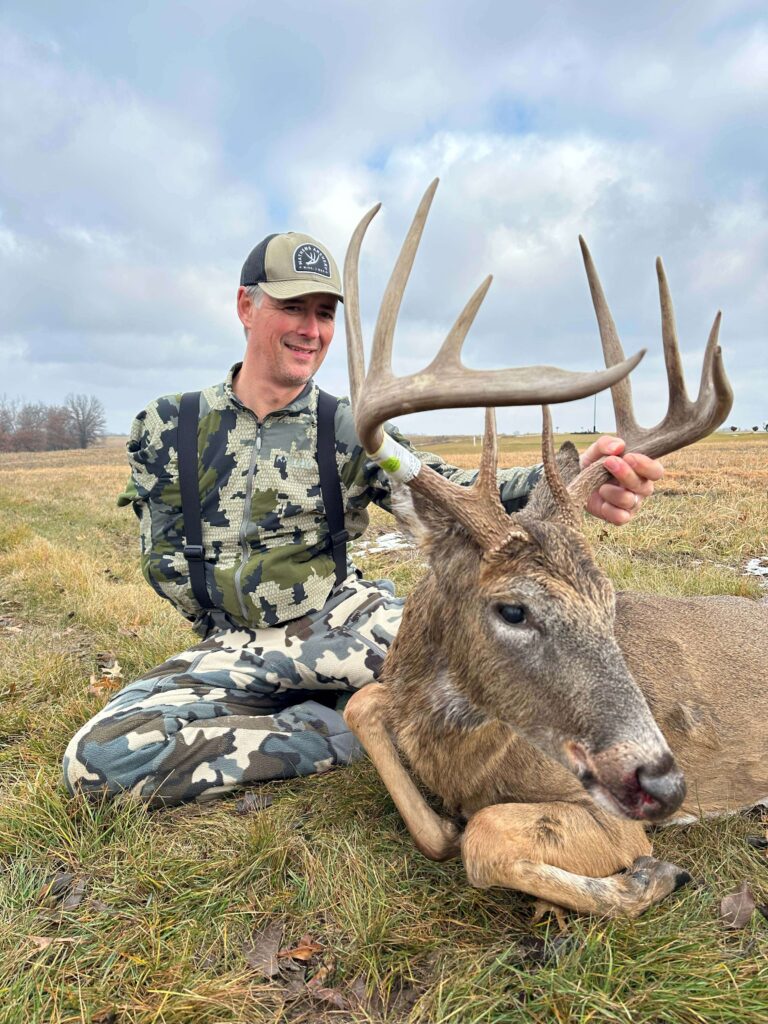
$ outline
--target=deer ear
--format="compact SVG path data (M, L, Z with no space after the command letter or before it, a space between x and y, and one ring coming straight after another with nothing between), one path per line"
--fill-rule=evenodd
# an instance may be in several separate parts
M430 500L428 495L413 490L405 484L391 482L391 510L401 530L429 556L434 547L443 539L450 537L455 545L457 536L466 533L454 517L440 507L438 503Z
M546 478L542 476L529 498L522 512L524 517L539 520L549 520L555 515L558 509ZM564 483L568 485L578 474L580 470L580 463L578 451L570 441L566 441L557 452L556 461L558 471Z

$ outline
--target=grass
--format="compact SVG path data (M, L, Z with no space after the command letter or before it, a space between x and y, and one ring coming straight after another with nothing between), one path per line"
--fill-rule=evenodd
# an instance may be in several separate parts
M505 1022L619 1022L623 1024L768 1022L768 925L757 913L745 930L728 932L718 923L719 900L748 878L758 902L768 902L768 862L744 840L765 827L756 815L658 831L655 852L688 868L696 882L636 921L603 921L572 917L564 937L548 922L531 926L529 899L515 892L472 890L457 863L433 864L418 856L376 774L367 763L319 777L260 786L274 803L260 812L241 816L233 799L153 813L128 802L94 804L67 796L60 783L60 756L70 736L104 701L87 693L89 677L106 651L117 655L127 680L194 640L183 620L151 593L139 574L134 516L113 506L126 475L119 448L87 452L0 456L0 1024L189 1024L321 1021L408 1021L414 1024L501 1024ZM665 483L631 525L619 531L589 524L600 558L618 585L666 593L733 593L759 597L758 580L742 575L747 560L768 555L768 437L720 435L668 459ZM324 947L309 969L330 968L325 984L348 995L352 1009L340 1010L317 998L293 998L286 979L269 982L249 965L243 946L275 918L283 922L286 947L308 932ZM405 593L424 569L413 554L396 551L367 556L361 563L370 576L389 575ZM537 460L535 438L507 438L501 446L505 465ZM469 442L441 450L455 461L470 466L477 455ZM62 870L71 876L58 897L50 891L50 878ZM384 514L374 514L374 533L393 528ZM79 880L85 885L81 900L64 901Z

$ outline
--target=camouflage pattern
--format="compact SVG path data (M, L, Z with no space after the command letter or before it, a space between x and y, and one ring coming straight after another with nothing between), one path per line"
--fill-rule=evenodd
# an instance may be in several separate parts
M402 602L387 581L364 582L350 560L346 583L337 588L316 458L318 389L311 381L292 404L260 420L235 397L231 385L239 363L223 383L203 390L197 444L207 586L216 608L205 613L194 599L183 554L184 528L178 476L177 425L180 394L157 399L135 419L128 447L132 478L118 504L133 506L141 522L142 572L155 590L191 620L204 640L125 687L71 740L64 758L65 781L70 791L132 795L157 805L206 798L250 783L323 771L362 756L362 749L343 723L336 700L377 678L400 621ZM388 509L391 496L387 475L367 458L357 437L349 404L341 401L335 419L336 455L349 538L359 538L368 524L367 506L372 501ZM509 469L500 474L501 497L509 512L521 507L542 471ZM470 483L476 474L451 467L432 454L416 452L419 459L460 484ZM388 432L409 448L407 440L388 424Z
M184 525L180 499L177 454L177 422L180 394L154 400L135 420L127 447L132 481L118 500L121 505L132 504L141 522L142 572L159 595L171 601L204 634L213 626L257 628L277 625L322 610L336 582L316 460L318 388L311 382L288 407L269 414L262 422L236 398L231 385L239 363L222 383L203 390L198 438L199 474L207 587L219 615L204 615L193 596L184 555ZM391 488L385 473L368 459L356 435L350 405L342 399L337 410L335 425L337 459L345 511L345 526L352 540L360 536L368 524L367 506L371 501L388 508ZM521 506L540 475L540 468L507 470L499 474L502 499L509 512ZM476 474L454 468L430 453L416 452L420 460L459 483L470 483ZM411 447L393 426L386 429L401 443Z
M65 783L70 791L115 795L123 792L156 806L209 798L246 784L319 772L359 759L363 752L337 710L348 694L376 678L399 625L403 603L388 581L366 582L352 578L336 590L320 615L305 616L280 627L218 629L204 641L165 662L119 692L70 742L64 758Z

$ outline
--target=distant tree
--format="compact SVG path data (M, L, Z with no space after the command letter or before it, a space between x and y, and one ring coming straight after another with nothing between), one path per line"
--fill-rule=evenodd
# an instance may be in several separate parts
M733 425L729 428L732 432L736 432L738 429L738 427Z
M17 410L17 403L3 395L0 399L0 451L12 451L13 449L16 428Z
M16 420L16 425L13 440L13 450L20 451L44 451L46 447L46 427L47 407L42 403L26 403L19 408Z
M70 393L65 400L65 408L69 418L73 436L74 446L84 449L102 439L104 435L106 424L105 410L99 399L92 395Z
M64 406L49 406L46 410L45 428L46 434L46 450L63 450L72 448L77 446L73 423L68 409Z
M756 425L757 426L753 426L753 431L755 432L759 431L760 427Z

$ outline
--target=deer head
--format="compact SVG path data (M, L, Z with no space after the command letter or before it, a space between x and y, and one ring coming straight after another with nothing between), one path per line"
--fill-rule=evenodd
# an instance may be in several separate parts
M410 670L424 678L460 728L472 728L489 719L501 720L573 772L596 799L617 813L647 821L663 817L679 806L686 791L682 776L643 696L628 671L614 635L614 592L609 580L597 566L580 526L580 505L609 474L600 465L579 473L578 456L572 445L555 457L547 404L582 397L612 386L618 426L631 449L659 455L692 442L719 424L730 409L730 393L717 346L718 315L710 338L699 400L693 405L685 396L668 292L659 263L665 351L670 385L670 410L658 428L645 432L634 423L627 375L644 354L625 359L586 246L582 244L607 365L603 372L580 374L544 366L492 371L469 370L460 363L460 348L491 282L487 278L466 305L433 362L421 373L395 379L391 369L391 352L397 314L436 185L434 181L422 200L384 295L375 330L369 370L365 378L357 276L360 244L378 205L365 216L352 237L345 264L345 307L352 399L358 433L367 451L401 487L395 506L402 523L422 544L433 570L409 598L397 643L398 654L407 646ZM488 405L540 404L544 406L543 455L545 477L522 512L509 517L500 503L496 478L496 435L493 411L488 409L480 470L472 487L460 487L425 466L385 435L381 424L392 415L424 409Z

